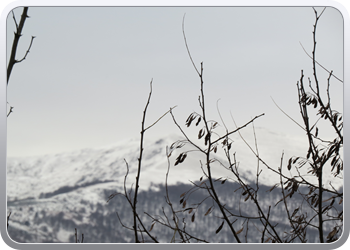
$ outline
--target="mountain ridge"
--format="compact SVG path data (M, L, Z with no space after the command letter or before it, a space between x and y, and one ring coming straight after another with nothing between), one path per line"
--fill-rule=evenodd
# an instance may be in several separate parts
M138 164L139 144L138 139L134 139L103 147L90 148L50 155L30 157L9 157L7 163L7 200L8 209L11 213L9 224L9 236L19 242L74 242L74 227L86 235L86 242L133 242L133 235L122 227L116 217L116 212L121 213L122 218L132 220L130 208L127 202L119 196L107 203L108 197L114 193L123 193L124 181L128 165L129 173L126 184L127 191L135 185L135 176ZM167 207L164 197L165 193L164 186L168 165L165 148L180 138L175 136L145 141L140 181L139 208L146 211L162 215L161 206ZM206 161L196 152L192 152L183 163L174 166L175 158L184 150L189 149L185 147L173 153L170 159L169 186L171 199L177 202L181 193L191 188L190 181L197 182L204 174L200 163ZM238 192L233 194L233 190L239 188L229 177L230 171L213 163L213 169L214 178L220 177L228 178L223 189L220 181L214 183L224 195L220 196L228 206L234 206L241 199ZM204 216L204 221L195 226L195 224L188 225L194 233L206 235L211 242L234 242L228 231L223 228L222 235L217 238L214 231L206 232L199 228L217 224L217 215L209 217ZM260 182L261 197L266 197L266 201L262 202L265 207L278 201L276 197L281 196L281 191L277 188L269 195L263 194L277 182L270 175L266 175L270 182ZM239 168L241 177L253 183L256 177L256 159L250 157L247 162L243 161ZM155 226L154 231L163 242L167 242L173 233ZM277 211L277 215L270 218L277 220L286 215ZM210 205L204 205L201 211L203 215ZM151 224L150 218L144 217L147 226ZM199 194L196 199L204 199L205 194ZM246 206L246 211L255 212ZM310 241L314 241L316 236L312 236ZM237 138L232 147L238 142ZM219 154L212 155L219 158Z

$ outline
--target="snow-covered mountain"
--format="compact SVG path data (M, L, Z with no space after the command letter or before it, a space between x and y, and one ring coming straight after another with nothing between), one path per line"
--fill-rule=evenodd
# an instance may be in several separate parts
M123 183L128 164L129 174L127 181L127 188L131 187L135 182L139 153L139 139L137 138L98 148L88 148L80 150L49 155L7 159L7 183L8 211L11 211L9 234L15 241L24 242L74 242L74 227L84 231L86 242L127 242L132 241L132 234L128 234L121 226L116 217L115 212L123 213L125 218L130 217L130 208L122 197L107 203L109 195L123 191ZM178 136L173 135L166 138L145 139L141 176L140 188L143 193L139 197L139 205L161 215L161 205L164 201L164 186L168 163L166 155L166 147L178 140ZM182 164L174 166L175 160L179 153L190 148L185 146L172 154L170 158L170 170L168 182L172 191L171 196L177 199L181 193L189 189L190 181L198 181L203 174L201 168L201 163L205 159L197 152L192 152ZM303 148L296 147L300 141L296 138L292 138L261 129L257 129L260 146L260 155L275 168L280 165L280 153L284 147L287 157L303 152ZM232 148L237 154L242 177L252 181L256 178L256 159L240 138L236 135ZM278 176L273 177L267 170L260 166L267 174L261 175L262 183L270 187L278 181ZM213 166L213 174L217 177L230 177L230 171L218 165ZM159 235L166 237L167 233L160 230ZM217 157L224 162L224 158L218 153ZM222 238L223 243L229 238Z

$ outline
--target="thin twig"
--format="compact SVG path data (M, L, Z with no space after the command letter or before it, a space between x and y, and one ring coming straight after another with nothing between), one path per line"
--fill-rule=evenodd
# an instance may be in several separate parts
M135 242L139 243L137 231L137 218L136 220L137 212L137 200L139 185L140 176L141 172L141 167L143 151L143 145L145 129L144 128L145 121L147 109L150 102L151 97L152 93L152 79L150 83L150 90L148 99L145 108L143 112L143 115L141 127L140 149L140 151L138 161L138 166L136 180L134 196L133 207L134 224L134 228Z
M170 110L165 113L159 118L151 125L144 129L145 131L152 127L153 126L167 114L173 109L177 107L177 105L171 108L170 109Z
M313 59L312 56L309 55L304 47L301 42L299 42L304 51L307 55L309 58ZM315 60L315 61L320 67L326 71L326 72L330 73L332 73L323 66ZM338 77L333 74L332 75L333 77L339 81L343 83L343 80L339 79Z
M187 51L190 59L195 69L199 76L201 75L198 70L197 67L196 67L189 50L187 42L185 33L184 29L185 19L185 15L187 14L184 14L183 18L182 27L183 35Z

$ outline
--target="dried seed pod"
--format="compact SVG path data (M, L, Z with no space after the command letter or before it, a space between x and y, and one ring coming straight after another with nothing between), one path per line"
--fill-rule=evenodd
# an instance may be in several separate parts
M210 207L205 214L206 217L210 212L212 208L213 207Z
M216 234L220 232L223 227L225 221L222 222L222 223L216 231Z
M198 126L199 122L200 124L201 118L201 117L199 117L195 125Z

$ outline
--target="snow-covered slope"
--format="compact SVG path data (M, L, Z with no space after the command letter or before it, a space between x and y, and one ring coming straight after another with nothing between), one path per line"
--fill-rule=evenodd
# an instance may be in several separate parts
M122 187L125 174L127 170L126 163L129 167L129 186L135 181L139 152L139 137L129 140L119 142L113 145L93 149L88 148L70 152L66 152L53 155L19 158L7 158L7 193L9 201L29 198L50 197L58 193L70 191L75 188L83 187L100 183L111 183L118 187ZM307 141L303 138L297 138L272 132L265 129L258 128L256 132L259 154L262 159L272 168L277 169L280 165L282 151L284 155L284 167L291 156L305 156L307 151ZM164 183L168 164L166 154L166 146L169 146L181 137L172 135L165 138L145 139L141 176L141 183L140 188L147 190L151 183ZM175 160L179 153L189 148L184 147L174 152L170 158L171 166L169 177L169 184L184 183L198 179L203 175L201 165L205 158L198 152L190 152L184 163L174 166ZM239 164L239 169L243 176L251 180L255 180L257 168L257 159L244 142L238 135L234 135L231 152L236 154L236 159ZM260 175L260 181L265 184L272 185L279 181L279 176L271 172L260 162L259 168L264 172ZM228 170L218 165L211 170L216 177L229 177L233 175ZM342 185L342 179L335 179L330 175L325 174L325 182L332 179L332 184L337 188ZM256 152L252 134L245 132L245 139ZM219 145L218 153L213 155L225 163L223 152L219 153L221 146Z
M11 213L9 232L16 240L23 242L71 242L73 233L74 227L84 227L91 231L91 227L99 225L99 219L108 224L105 218L112 211L107 200L109 195L115 192L122 192L124 179L128 164L129 174L127 181L127 189L135 184L139 153L139 137L100 148L88 148L75 151L48 155L7 159L7 183L8 209ZM165 138L145 139L140 186L141 191L152 190L157 193L159 185L164 185L168 164L168 160L166 156L166 148L181 137L172 135ZM265 129L257 128L256 132L258 141L260 157L273 168L277 169L280 165L282 150L285 154L284 163L284 170L289 157L294 155L303 156L305 152L305 144L302 139L274 133ZM183 163L174 166L175 159L182 151L192 149L186 146L172 153L170 160L169 186L179 183L188 184L192 181L198 181L203 174L201 166L205 161L203 156L198 152L190 152ZM236 152L241 177L254 181L256 177L257 163L256 158L238 135L233 135L232 153ZM259 168L263 170L260 180L262 184L273 186L280 179L260 163ZM233 177L229 170L225 169L217 163L213 163L212 172L215 177ZM105 241L112 239L121 242L127 242L128 235L121 236L111 235ZM220 161L225 162L220 144L218 151L215 155ZM245 132L245 139L254 147L254 138ZM341 186L342 181L338 179L338 183L333 182L333 186ZM112 205L122 208L120 204ZM161 200L164 201L163 193Z
M60 190L63 192L65 187L67 191L73 188L77 188L102 183L113 182L114 185L121 187L127 169L125 159L130 167L130 176L134 178L138 163L137 159L139 152L139 142L136 138L128 141L124 141L117 144L99 148L91 149L83 149L78 151L61 153L53 155L19 158L7 158L7 192L9 201L28 198L35 198L52 196ZM145 173L144 179L149 181L151 176L147 176L147 172L161 168L162 164L166 163L165 146L172 140L168 137L168 141L160 139L145 145L145 151L142 163L143 163L142 173Z

